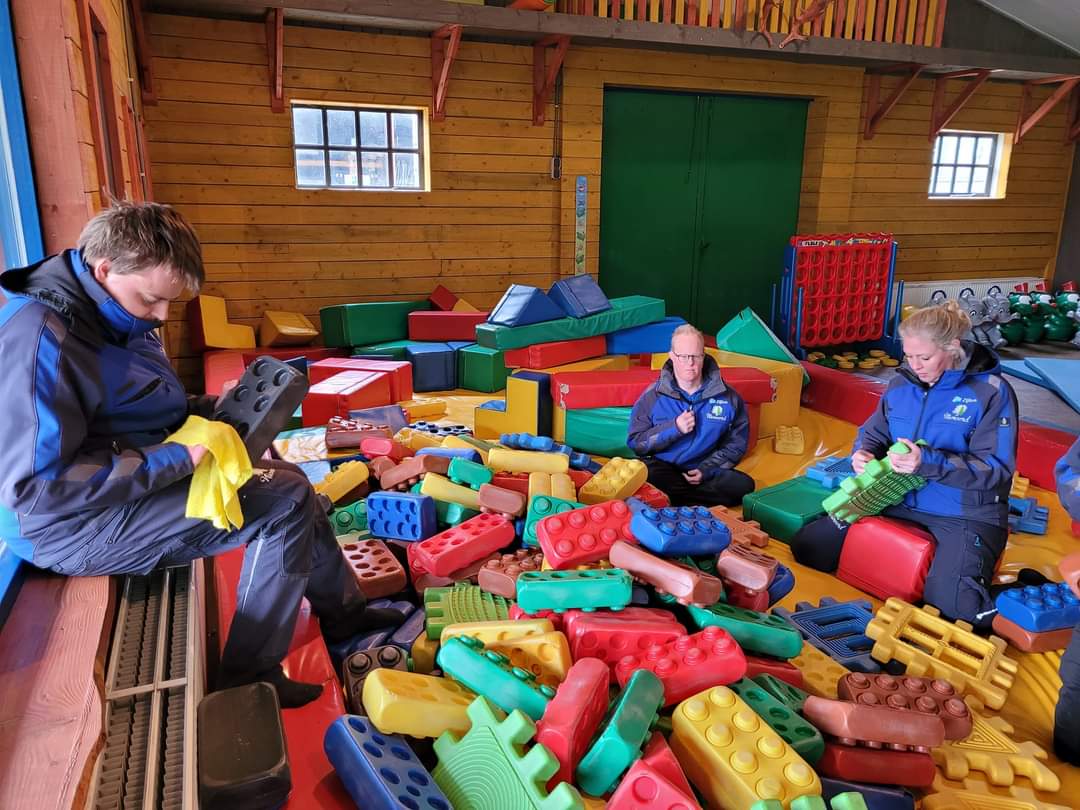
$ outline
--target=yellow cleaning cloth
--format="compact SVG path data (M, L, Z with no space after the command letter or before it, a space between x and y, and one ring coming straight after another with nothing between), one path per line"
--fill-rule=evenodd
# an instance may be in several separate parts
M165 440L190 447L201 444L209 450L196 468L192 478L186 508L186 517L211 520L217 529L241 528L245 522L237 492L239 488L251 478L253 471L246 447L234 428L228 424L191 415L179 429Z

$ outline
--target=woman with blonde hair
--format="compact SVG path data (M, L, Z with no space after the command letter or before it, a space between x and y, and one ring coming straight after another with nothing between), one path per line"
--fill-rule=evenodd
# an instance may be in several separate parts
M936 541L935 556L924 585L924 600L952 619L962 619L982 628L989 626L995 611L989 585L998 559L1004 549L1008 530L1008 500L1015 464L1017 441L1017 407L1015 394L1002 376L998 358L991 350L968 339L971 321L954 300L918 310L900 324L904 361L879 402L878 408L858 431L851 465L860 474L871 459L888 457L894 471L919 475L928 482L921 489L908 493L901 505L884 510L883 515L915 523L930 532ZM820 570L836 570L848 527L827 516L805 526L790 542L797 561ZM898 441L908 447L905 454L888 454L888 448Z

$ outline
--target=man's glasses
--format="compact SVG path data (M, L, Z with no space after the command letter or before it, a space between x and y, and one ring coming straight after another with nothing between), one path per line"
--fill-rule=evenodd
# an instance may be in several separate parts
M692 363L699 363L703 362L704 354L679 354L672 352L673 357L681 362L689 364Z

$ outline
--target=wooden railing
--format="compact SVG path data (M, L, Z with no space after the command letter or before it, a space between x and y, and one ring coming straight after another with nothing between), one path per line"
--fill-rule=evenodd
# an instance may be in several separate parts
M761 32L771 42L776 34L780 48L792 41L814 36L823 36L862 41L912 44L941 47L947 0L557 0L556 10L565 13L642 21Z

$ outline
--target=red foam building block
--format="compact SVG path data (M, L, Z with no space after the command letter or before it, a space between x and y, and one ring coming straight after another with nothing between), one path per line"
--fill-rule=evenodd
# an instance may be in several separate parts
M331 358L311 363L308 367L309 384L313 385L344 371L360 371L385 372L389 377L391 402L399 402L411 399L413 395L413 386L412 363L405 361L380 360L360 358Z
M512 367L542 369L606 355L606 341L603 335L593 337L536 344L527 347L506 351L504 357L505 366Z
M240 350L245 366L249 365L261 356L270 356L283 361L301 357L305 358L309 364L328 358L345 356L345 349L334 347L301 347L283 348L259 347L251 349Z
M772 376L759 369L748 367L726 367L721 370L721 377L728 386L737 392L747 405L761 404L771 402L775 399L776 389L776 383Z
M528 495L529 473L516 473L498 472L493 474L492 484L498 487L518 492L524 495Z
M1080 521L1074 520L1071 523L1071 533L1076 537L1080 538Z
M925 581L936 547L933 536L925 530L911 523L883 517L868 517L855 522L848 531L843 547L836 576L845 582L883 600L895 596L909 602L921 600Z
M866 421L876 409L886 387L883 382L864 376L826 367L808 362L802 362L803 367L811 379L801 392L801 404L819 412L859 425Z
M693 795L684 793L672 782L642 758L633 763L621 780L615 792L605 806L605 810L689 810L700 807Z
M452 311L459 299L457 295L441 284L435 287L428 299L437 310L444 311Z
M487 320L488 312L456 311L413 311L408 314L408 334L411 341L442 341L459 340L476 341L475 327Z
M819 774L833 778L873 784L892 784L906 787L927 788L933 783L936 771L931 754L908 751L896 751L858 746L847 746L834 741L826 741L824 754L814 766Z
M664 685L665 705L671 705L711 687L728 684L740 679L746 674L747 662L742 650L729 633L718 627L712 626L692 635L680 637L661 645L651 647L642 654L626 656L615 665L615 676L621 687L625 685L634 671L644 669L653 672Z
M369 437L362 439L360 446L361 453L369 459L380 457L385 457L397 462L414 455L414 451L399 442L383 437Z
M1057 461L1062 458L1075 441L1077 436L1066 432L1022 422L1018 434L1017 463L1017 471L1020 475L1028 478L1032 484L1052 492L1056 490L1056 479L1054 473L1054 467Z
M641 760L666 779L680 792L687 797L693 797L694 793L687 779L677 758L671 750L662 734L654 731L643 751Z
M670 499L668 495L654 486L646 482L633 495L648 506L655 509L659 509L670 506Z
M571 468L567 472L573 483L576 490L579 490L593 477L594 473L584 470L580 470Z
M551 375L551 393L556 406L570 410L603 407L632 406L644 391L658 379L660 371L649 369L632 369L617 371L562 372Z
M513 523L502 515L491 513L482 513L415 545L416 560L429 572L437 576L445 576L474 562L485 558L508 545L514 540L515 534Z
M512 620L527 620L544 618L552 622L553 630L561 632L564 630L563 621L566 613L557 613L551 610L542 610L532 614L524 612L516 603L512 603L508 610L508 617Z
M360 371L346 371L329 378L311 387L302 404L302 424L306 427L326 424L332 416L348 417L351 410L388 405L391 401L389 377L385 372Z
M343 349L318 347L295 347L291 349L269 348L260 348L245 350L218 350L206 352L203 356L205 394L221 395L224 383L233 380L239 380L247 366L260 356L270 356L278 359L287 360L303 356L311 363L328 358L343 355Z
M804 685L804 680L801 670L787 661L761 656L746 654L747 668L746 677L752 678L758 675L769 674L791 685L801 689Z
M586 657L599 659L612 668L627 655L640 656L656 645L662 645L687 634L685 628L678 622L652 618L629 620L607 615L585 615L572 623L572 629L566 632L574 660Z
M598 659L586 657L579 659L575 660L537 725L535 741L545 746L558 760L559 768L548 784L550 790L563 781L571 782L574 770L586 752L592 739L608 709L609 670L606 664Z
M758 612L767 612L769 605L769 595L767 589L756 590L747 588L725 578L721 577L725 590L727 603L739 607Z
M565 569L606 558L611 547L618 539L634 544L638 544L630 529L631 511L624 501L609 501L542 518L536 525L537 538L549 565L556 570Z

